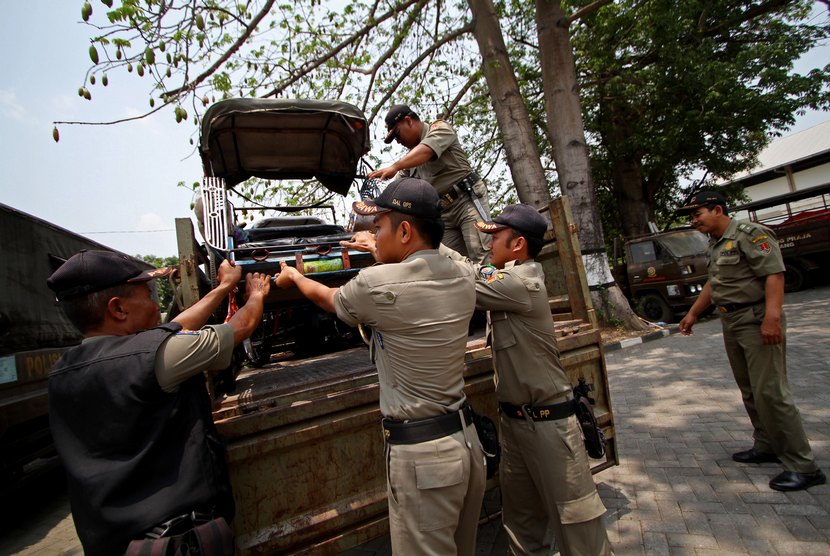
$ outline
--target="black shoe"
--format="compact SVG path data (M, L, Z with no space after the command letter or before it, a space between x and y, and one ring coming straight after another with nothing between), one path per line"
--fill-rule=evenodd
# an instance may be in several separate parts
M793 491L806 489L812 486L818 485L826 483L826 475L819 469L814 472L808 473L801 473L790 471L784 471L775 477L770 481L769 486L773 489L781 491Z
M780 463L779 459L775 454L756 451L754 447L751 449L735 453L731 456L733 460L740 463Z

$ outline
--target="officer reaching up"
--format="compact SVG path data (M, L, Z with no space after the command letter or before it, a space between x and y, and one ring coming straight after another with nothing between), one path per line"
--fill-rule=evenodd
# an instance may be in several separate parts
M474 277L466 265L451 261L436 251L444 231L438 196L431 184L416 178L403 178L393 181L375 200L353 203L357 214L373 217L376 241L375 258L383 264L362 269L357 276L340 288L330 288L301 274L296 268L283 264L276 282L281 289L295 286L310 300L352 326L362 323L372 328L370 355L377 367L387 470L390 533L393 553L405 556L422 554L473 555L481 505L485 486L485 460L463 389L463 372L469 322L475 307Z
M403 103L392 107L384 118L387 128L385 143L397 142L410 150L407 154L391 165L369 173L369 179L389 179L394 177L410 176L425 180L433 186L440 197L441 215L445 224L444 244L478 262L486 260L489 237L474 228L477 221L489 218L489 207L485 183L473 169L453 127L445 120L436 120L430 123L423 122L411 108Z

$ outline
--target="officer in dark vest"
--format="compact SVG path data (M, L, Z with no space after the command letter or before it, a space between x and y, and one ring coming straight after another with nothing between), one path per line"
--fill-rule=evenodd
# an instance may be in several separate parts
M228 368L234 347L250 335L259 323L270 282L267 276L251 273L246 279L247 301L226 324L203 327L210 316L241 280L241 269L225 262L220 266L217 287L166 325L159 326L160 312L151 280L168 275L171 268L150 269L125 255L107 251L82 251L65 262L47 281L70 320L84 335L83 343L65 352L48 377L50 424L56 447L67 473L70 502L76 529L86 554L123 554L133 542L160 536L182 541L190 531L210 528L212 554L233 554L234 548L228 524L235 512L222 442L212 422L211 405L202 371Z

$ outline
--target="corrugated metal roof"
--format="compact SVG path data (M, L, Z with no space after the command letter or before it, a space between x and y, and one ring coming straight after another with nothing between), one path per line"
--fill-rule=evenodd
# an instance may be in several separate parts
M830 152L830 120L805 130L773 141L758 155L759 164L750 170L736 174L728 181L735 181L770 170L791 164L823 153Z

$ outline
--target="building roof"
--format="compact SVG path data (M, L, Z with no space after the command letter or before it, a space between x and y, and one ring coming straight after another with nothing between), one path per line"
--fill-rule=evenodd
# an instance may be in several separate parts
M758 164L750 170L736 174L726 183L744 182L745 187L771 179L769 174L777 169L787 166L793 167L793 172L830 161L830 120L805 130L773 141L758 154Z

